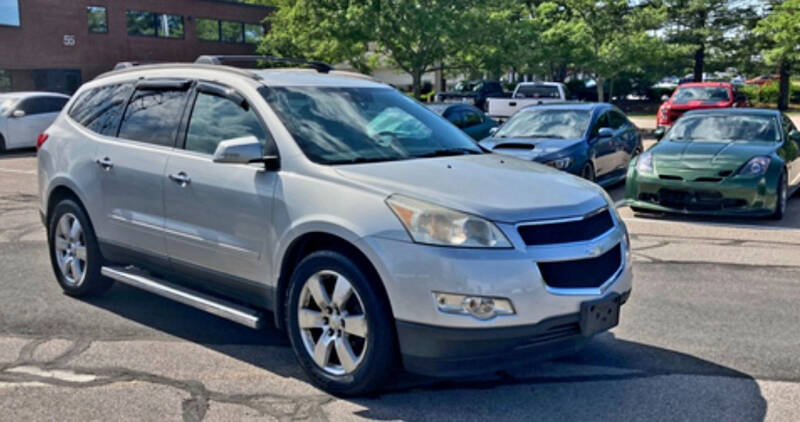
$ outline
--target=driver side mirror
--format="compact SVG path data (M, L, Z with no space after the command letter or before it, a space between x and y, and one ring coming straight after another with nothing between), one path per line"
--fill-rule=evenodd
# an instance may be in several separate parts
M26 116L26 112L24 110L18 109L16 110L14 110L11 115L12 118L21 118Z
M277 170L280 164L279 157L275 155L265 156L263 153L263 146L255 136L248 136L223 141L219 143L214 154L213 159L213 163L230 164L239 164L264 163L266 170Z
M605 127L598 129L598 138L608 138L613 136L614 132L611 128Z
M664 103L668 102L670 98L669 96L665 94L666 95L662 95L661 100L662 103Z
M666 132L666 128L662 126L661 127L657 127L653 133L653 134L657 141L659 141L665 136Z

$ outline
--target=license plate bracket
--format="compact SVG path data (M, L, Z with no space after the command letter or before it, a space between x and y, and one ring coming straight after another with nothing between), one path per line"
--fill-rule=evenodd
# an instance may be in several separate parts
M581 317L580 326L582 335L589 336L605 331L618 325L621 305L621 295L614 294L600 299L581 303Z

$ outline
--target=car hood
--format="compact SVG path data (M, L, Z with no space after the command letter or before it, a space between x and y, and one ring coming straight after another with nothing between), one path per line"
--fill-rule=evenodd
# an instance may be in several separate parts
M581 139L563 139L541 138L492 138L485 139L480 142L481 146L491 150L499 154L509 155L528 160L535 160L541 157L552 157L563 151L573 147L584 141Z
M776 144L739 142L675 142L665 141L658 144L652 149L655 165L662 168L707 169L711 166L720 167L738 166L743 165L746 161L755 156L769 155L777 148Z
M378 189L387 195L400 194L434 203L458 210L482 216L498 222L514 222L584 215L608 204L600 187L579 178L535 163L495 154L483 154L452 157L407 160L391 162L338 166L336 171L350 182L362 184L373 189Z

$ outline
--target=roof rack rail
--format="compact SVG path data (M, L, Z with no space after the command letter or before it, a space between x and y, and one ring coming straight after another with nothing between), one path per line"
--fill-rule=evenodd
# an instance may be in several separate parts
M256 63L260 61L266 62L303 65L316 70L320 73L328 73L335 69L333 66L327 63L296 58L289 58L269 56L233 55L204 55L197 58L195 64L226 65L231 65L231 63Z

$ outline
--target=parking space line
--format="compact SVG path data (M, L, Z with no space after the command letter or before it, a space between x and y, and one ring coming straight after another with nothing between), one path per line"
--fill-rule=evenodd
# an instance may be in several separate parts
M4 172L18 174L25 174L32 175L36 174L36 170L24 170L10 169L0 168L0 172Z
M786 233L795 233L800 234L800 229L798 229L782 226L762 225L742 223L725 223L709 221L704 221L700 222L694 221L677 221L650 219L637 217L627 217L623 216L622 219L626 222L639 222L651 224L676 225L694 225L711 226L737 229L760 230L769 230L780 231Z

